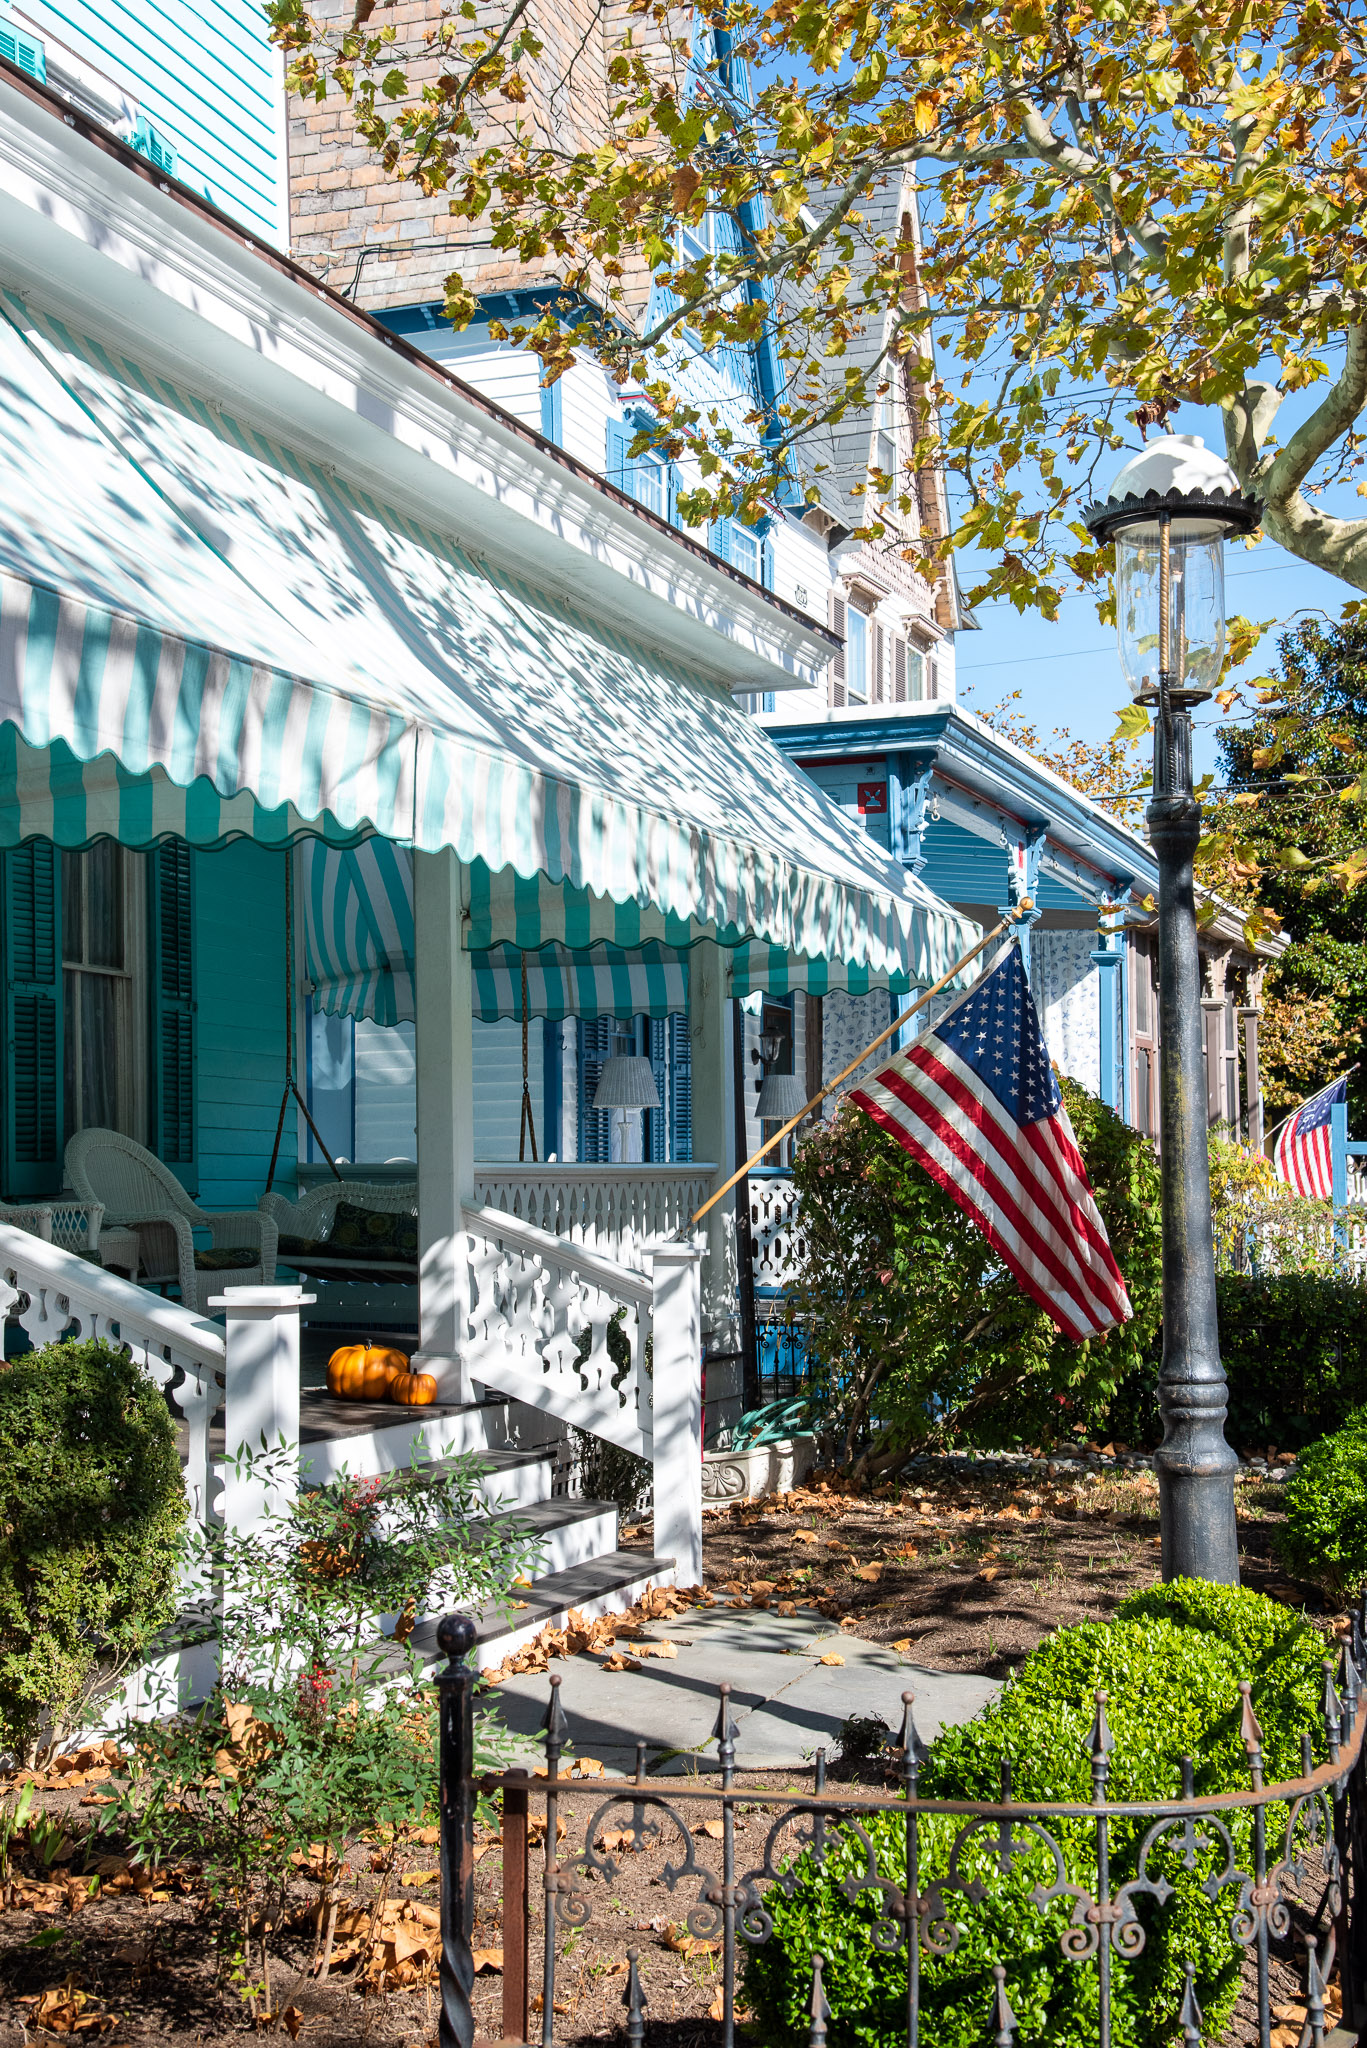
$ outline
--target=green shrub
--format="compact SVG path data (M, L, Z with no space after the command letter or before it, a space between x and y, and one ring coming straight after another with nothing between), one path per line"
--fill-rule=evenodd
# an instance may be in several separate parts
M0 1370L0 1746L31 1763L54 1751L175 1615L186 1508L173 1423L164 1397L146 1374L122 1351L101 1342L60 1343L23 1354Z
M1198 1792L1249 1786L1240 1732L1239 1680L1246 1677L1266 1733L1269 1777L1299 1770L1301 1734L1318 1726L1323 1640L1302 1618L1253 1592L1187 1583L1137 1596L1121 1605L1113 1622L1065 1629L1039 1646L990 1709L973 1722L941 1733L921 1774L920 1791L928 1798L981 1800L1000 1795L1003 1764L1010 1763L1013 1799L1086 1802L1092 1791L1089 1739L1098 1688L1109 1695L1110 1799L1158 1800L1180 1794L1182 1756L1192 1757ZM923 1952L920 2039L925 2048L976 2048L987 2037L993 1963L1001 1962L1022 2038L1060 2048L1091 2048L1098 2036L1095 1966L1065 1961L1058 1945L1075 1905L1068 1894L1039 1909L1029 1894L1056 1881L1052 1857L1036 1839L1003 1876L990 1850L995 1824L974 1837L960 1859L960 1879L985 1886L980 1900L946 1890L945 1917L961 1934L950 1955ZM881 1897L872 1887L849 1899L840 1881L868 1874L862 1840L849 1827L840 1829L823 1869L806 1850L795 1862L792 1896L775 1886L765 1902L775 1924L772 1938L746 1954L746 1994L772 2039L801 2038L813 1953L824 1955L832 2048L889 2048L905 2039L906 1951L882 1952L872 1939ZM1210 2038L1218 2038L1236 1996L1242 1953L1229 1940L1235 1893L1210 1898L1202 1887L1223 1862L1209 1846L1188 1871L1177 1854L1159 1850L1148 1866L1174 1887L1161 1908L1144 1899L1137 1908L1148 1939L1137 1961L1116 1960L1113 1976L1113 2039L1117 2048L1158 2048L1172 2039L1189 1959ZM1091 1822L1053 1822L1070 1883L1095 1891L1095 1830ZM865 1823L878 1877L900 1887L904 1879L904 1822L888 1814ZM946 1878L957 1821L932 1815L921 1826L921 1889ZM1146 1822L1111 1821L1112 1890L1133 1876ZM1230 1827L1238 1856L1246 1856L1252 1832L1247 1816L1233 1816Z
M1356 1593L1367 1579L1367 1408L1352 1413L1341 1430L1316 1442L1303 1453L1285 1490L1286 1523L1275 1539L1283 1562L1298 1576L1320 1584L1335 1599Z
M1367 1401L1367 1283L1308 1271L1260 1277L1222 1272L1217 1275L1217 1299L1221 1353L1229 1384L1228 1439L1244 1451L1272 1446L1295 1451L1343 1425L1348 1415ZM1158 1332L1141 1364L1124 1379L1100 1432L1131 1444L1155 1444L1161 1435L1157 1395L1162 1333Z

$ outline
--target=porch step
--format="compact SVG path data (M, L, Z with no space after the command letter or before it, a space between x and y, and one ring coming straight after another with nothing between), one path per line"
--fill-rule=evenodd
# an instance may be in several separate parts
M477 1647L476 1660L480 1668L494 1667L526 1644L547 1625L562 1626L572 1609L589 1618L625 1611L654 1586L673 1582L675 1559L614 1550L562 1570L550 1572L538 1578L529 1589L519 1589L524 1604L511 1619L497 1604L476 1612ZM425 1662L436 1664L443 1658L436 1641L437 1618L421 1622L410 1640Z
M430 1462L473 1452L500 1474L524 1474L523 1485L504 1487L501 1496L510 1502L542 1500L549 1491L551 1445L510 1445L510 1402L495 1393L473 1403L436 1403L408 1410L391 1402L341 1402L320 1387L300 1388L300 1446L310 1485L322 1485L346 1472L355 1477L375 1477L411 1465L416 1444L424 1443ZM212 1419L209 1450L222 1479L226 1447L222 1409Z

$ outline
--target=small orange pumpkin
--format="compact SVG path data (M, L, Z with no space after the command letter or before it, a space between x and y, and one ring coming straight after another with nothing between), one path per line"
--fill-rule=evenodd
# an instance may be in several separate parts
M329 1392L339 1398L380 1402L386 1397L396 1376L408 1373L408 1356L397 1350L365 1344L342 1346L333 1353L328 1363L326 1377Z
M415 1373L405 1370L395 1375L390 1384L389 1392L392 1400L403 1405L428 1405L435 1400L439 1384L434 1376L424 1373Z

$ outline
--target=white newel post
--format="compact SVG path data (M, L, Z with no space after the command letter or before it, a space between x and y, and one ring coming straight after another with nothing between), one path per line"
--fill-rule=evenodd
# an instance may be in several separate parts
M675 1558L675 1584L691 1587L702 1583L701 1252L690 1246L669 1245L652 1250L652 1373L647 1383L650 1388L654 1485L654 1553Z
M271 1513L286 1511L298 1490L298 1450L300 1430L300 1309L317 1299L296 1286L225 1286L223 1294L209 1299L208 1308L225 1311L225 1448L228 1470L220 1514L226 1526L243 1531ZM273 1453L283 1439L295 1454L270 1485L235 1476L231 1463L242 1448L261 1451L262 1442Z
M695 944L689 956L688 1009L692 1070L692 1158L717 1162L719 1183L727 1178L735 1165L735 1120L732 1105L732 1021L724 953L714 941ZM702 1278L703 1297L702 1322L709 1352L732 1350L738 1341L733 1197L727 1196L710 1211L703 1224L708 1255Z
M469 1342L470 1269L461 1208L474 1202L473 987L471 958L461 945L469 874L449 848L436 853L414 853L419 1240L420 1244L420 1348L413 1365L438 1377L442 1400L470 1402L474 1392L466 1361Z

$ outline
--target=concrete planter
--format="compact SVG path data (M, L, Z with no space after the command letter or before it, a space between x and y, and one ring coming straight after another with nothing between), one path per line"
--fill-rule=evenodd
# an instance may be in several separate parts
M807 1434L780 1441L733 1450L712 1450L704 1453L702 1483L704 1502L729 1502L757 1498L776 1492L785 1492L804 1483L815 1462L815 1438Z

